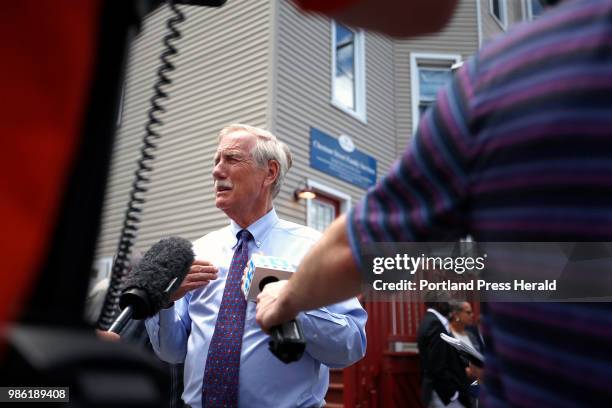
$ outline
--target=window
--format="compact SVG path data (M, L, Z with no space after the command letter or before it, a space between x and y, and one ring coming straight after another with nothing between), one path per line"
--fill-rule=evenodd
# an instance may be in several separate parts
M450 68L443 68L420 66L418 67L419 99L418 107L419 111L419 117L432 105L440 88L444 86L451 77L451 72Z
M498 23L504 29L506 29L507 23L507 7L506 0L490 0L490 12L495 18Z
M322 232L331 224L338 214L338 207L337 202L334 202L326 197L324 197L319 194L312 202L309 208L309 214L308 218L310 227Z
M544 10L544 1L542 0L526 0L526 16L527 20L532 20L537 18L541 15Z
M332 104L342 110L365 122L365 82L364 45L364 36L363 31L359 31L353 30L336 22L332 22L332 41L333 45L332 52Z
M323 232L341 213L346 213L351 206L351 199L350 195L313 180L307 180L307 185L313 189L316 193L316 198L307 201L307 220L306 224L310 227Z
M411 56L411 73L412 97L413 131L416 131L419 120L423 113L432 105L436 98L438 91L447 84L452 77L451 67L462 59L459 55L431 54L421 54L413 53Z

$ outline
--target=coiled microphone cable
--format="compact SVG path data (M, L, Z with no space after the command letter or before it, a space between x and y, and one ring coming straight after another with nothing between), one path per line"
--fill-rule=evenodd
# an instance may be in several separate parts
M97 324L98 328L102 330L108 330L119 311L119 301L123 288L124 277L128 272L130 261L131 251L137 236L138 225L140 222L148 186L151 181L152 165L161 135L154 129L164 124L159 116L166 112L162 102L170 98L165 89L172 84L172 80L168 75L175 70L175 65L171 62L171 58L179 53L174 44L183 36L177 28L186 18L173 1L169 1L169 7L173 14L167 21L166 25L168 30L163 39L164 49L160 56L161 64L157 71L157 80L154 86L154 94L150 100L151 107L148 112L148 120L140 156L131 191L130 196L121 231L117 250L112 269L110 283Z

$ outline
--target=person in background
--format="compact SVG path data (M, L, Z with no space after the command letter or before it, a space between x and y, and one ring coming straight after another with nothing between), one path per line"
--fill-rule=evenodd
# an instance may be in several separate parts
M482 333L482 314L486 306L483 308L481 304L481 313L476 319L475 324L469 325L465 327L466 332L471 333L472 338L476 339L477 346L477 350L484 354L485 349L485 345Z
M425 305L427 309L419 326L417 334L421 373L421 394L424 406L428 408L440 408L445 407L456 408L471 407L471 401L469 391L469 382L466 372L466 365L456 350L440 338L440 333L451 335L448 317L450 312L450 307L448 302L441 301L436 299L436 293L428 292L425 296Z
M472 347L482 354L485 353L481 343L476 335L467 329L469 327L475 327L473 324L473 315L472 308L469 302L463 301L452 300L449 302L450 308L449 323L451 334L458 339ZM478 402L477 398L479 391L479 385L470 386L469 390L472 397L471 401L473 406L477 406ZM477 379L477 373L473 372L474 366L468 364L465 368L466 374L469 381L473 381Z
M473 325L473 315L472 308L469 302L465 301L450 301L450 330L453 336L461 340L474 348L478 351L482 353L483 351L477 338L469 331L465 327Z

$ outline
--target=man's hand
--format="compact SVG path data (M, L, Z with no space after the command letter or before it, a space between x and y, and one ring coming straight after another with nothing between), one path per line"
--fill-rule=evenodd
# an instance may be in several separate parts
M296 313L291 311L290 307L283 300L286 294L286 286L289 281L284 280L267 284L257 298L257 308L256 321L266 333L269 333L271 327L279 325L288 321L295 317Z
M170 299L171 301L175 301L183 297L187 292L207 285L212 280L217 279L218 268L208 261L195 260L192 265L188 273L178 289L173 293Z

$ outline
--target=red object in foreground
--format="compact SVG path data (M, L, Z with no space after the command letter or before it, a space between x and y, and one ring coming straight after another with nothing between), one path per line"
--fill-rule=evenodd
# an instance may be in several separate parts
M0 80L3 93L0 111L4 114L0 124L0 132L3 136L3 145L0 151L0 212L4 225L0 250L4 265L0 293L0 325L15 319L19 313L45 256L64 188L79 138L93 69L99 7L99 1L65 1L27 0L7 3L3 7L0 33L3 43L3 74Z
M302 9L309 11L318 12L328 12L341 9L355 3L357 0L294 0Z

